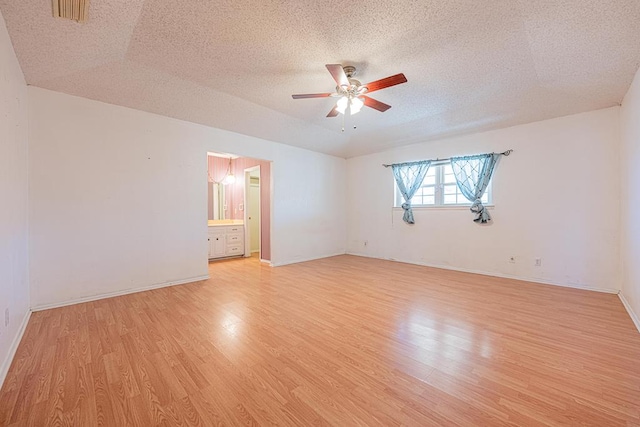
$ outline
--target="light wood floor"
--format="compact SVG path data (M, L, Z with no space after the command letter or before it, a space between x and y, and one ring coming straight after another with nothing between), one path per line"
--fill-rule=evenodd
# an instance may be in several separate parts
M578 425L611 426L640 425L640 336L616 296L349 256L343 256L272 269L252 259L210 263L211 280L34 313L0 395L0 425L150 426L155 425L408 425L423 426Z

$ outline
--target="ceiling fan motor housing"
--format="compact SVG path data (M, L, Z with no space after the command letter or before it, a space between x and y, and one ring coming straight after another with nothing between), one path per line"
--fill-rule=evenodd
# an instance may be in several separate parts
M344 66L343 69L347 77L350 79L356 75L356 68L353 66Z
M359 80L349 78L350 86L336 86L336 96L345 96L351 98L357 97L363 94L367 91L367 88L361 84Z
M353 66L344 66L343 69L347 78L349 82L349 86L344 85L340 86L341 85L336 86L336 96L346 96L350 98L356 97L360 95L366 91L366 88L362 86L361 82L353 78L356 73L356 68Z

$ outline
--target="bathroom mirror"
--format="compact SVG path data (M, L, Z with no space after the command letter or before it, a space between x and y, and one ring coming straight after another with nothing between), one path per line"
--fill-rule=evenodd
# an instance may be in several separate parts
M214 183L210 183L211 187L211 197L209 198L211 205L209 210L210 214L208 220L220 220L227 219L225 214L227 205L225 195L225 185L221 183Z

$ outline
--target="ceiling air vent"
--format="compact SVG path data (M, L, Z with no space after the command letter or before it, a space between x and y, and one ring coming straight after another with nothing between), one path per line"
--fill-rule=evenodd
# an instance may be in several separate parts
M84 22L88 19L89 0L52 0L53 6L53 13L54 17L63 18L77 21L78 22Z

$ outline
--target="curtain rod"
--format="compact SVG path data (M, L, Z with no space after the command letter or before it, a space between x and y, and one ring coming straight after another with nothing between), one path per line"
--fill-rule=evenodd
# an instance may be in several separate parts
M449 161L452 159L450 158L437 158L435 159L427 160L411 162L401 163L397 163L399 164L403 164L420 163L425 161L429 161L432 163ZM508 156L513 152L513 149L509 149L501 153L496 153L501 155ZM393 166L397 164L381 164L386 168ZM461 156L464 157L469 157L467 156Z

